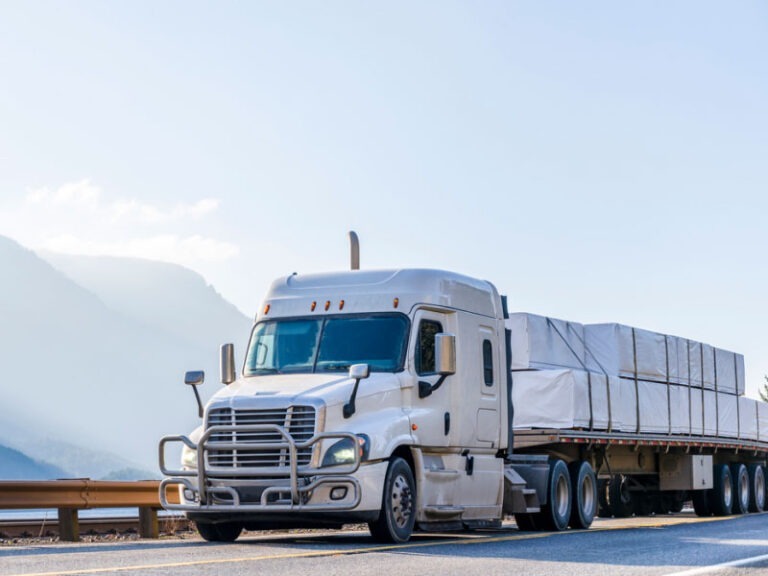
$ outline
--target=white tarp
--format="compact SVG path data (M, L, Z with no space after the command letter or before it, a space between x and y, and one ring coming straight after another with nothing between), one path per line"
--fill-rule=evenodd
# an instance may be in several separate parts
M690 434L691 426L693 418L692 417L690 398L691 389L686 386L671 385L669 388L670 398L671 433L676 434Z
M704 389L703 393L704 403L704 422L703 431L704 435L713 436L717 436L718 426L718 421L716 397L716 393L713 391Z
M668 382L666 345L664 335L619 324L610 324L595 324L583 326L587 351L587 367L590 371L625 377L637 377L643 380Z
M669 433L669 422L668 385L654 382L638 381L639 398L640 406L640 432L667 434Z
M768 439L768 405L746 398L699 388L622 378L611 377L577 370L562 369L558 370L529 370L512 372L512 397L514 405L514 427L518 429L542 428L575 429L612 430L616 432L716 436L727 438L757 439L758 430L763 430L762 438Z
M584 370L584 330L581 324L525 313L512 313L506 321L506 326L511 332L511 365L513 370L570 368Z
M579 428L591 428L597 430L608 430L610 424L612 429L621 430L619 419L623 404L618 379L612 378L606 379L605 375L591 374L577 370L532 370L530 371L513 371L512 376L512 394L514 409L513 426L520 429L537 428L554 428L558 429ZM609 422L608 399L610 394L611 422ZM592 401L590 410L590 396Z
M739 397L731 394L717 392L717 399L718 427L718 436L722 437L733 438L739 437Z
M691 419L691 435L704 435L704 410L703 406L704 398L704 389L691 387L690 392L690 401L691 405L690 409Z
M750 398L742 397L738 397L739 405L740 438L744 439L757 440L758 436L757 432L758 428L758 401Z
M768 440L768 403L757 401L758 423L758 440L764 441Z

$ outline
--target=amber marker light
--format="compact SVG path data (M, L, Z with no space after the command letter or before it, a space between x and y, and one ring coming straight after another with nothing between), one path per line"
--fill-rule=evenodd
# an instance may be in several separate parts
M316 308L317 304L316 300L315 302L314 300L311 305L311 311L314 312Z
M271 308L271 306L270 304L266 304L264 310L264 315L267 315L269 312Z
M344 299L343 301L342 299L339 304L339 310L343 310L345 303Z
M413 423L411 427L413 431L419 430L418 429L418 428L417 424Z
M399 298L395 297L393 301L393 304L394 308L398 308L399 304Z
M324 311L328 311L330 307L331 303L330 301L326 301L324 309L326 310Z

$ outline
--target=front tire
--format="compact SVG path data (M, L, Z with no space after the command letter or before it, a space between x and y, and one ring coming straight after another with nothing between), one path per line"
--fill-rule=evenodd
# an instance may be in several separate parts
M206 522L197 522L196 525L198 532L203 539L209 542L234 542L241 534L243 527L241 524L233 522L215 524Z
M388 467L385 479L381 510L377 520L368 524L371 535L377 542L396 543L403 543L409 540L413 531L416 515L416 488L413 473L407 462L399 457L392 459Z

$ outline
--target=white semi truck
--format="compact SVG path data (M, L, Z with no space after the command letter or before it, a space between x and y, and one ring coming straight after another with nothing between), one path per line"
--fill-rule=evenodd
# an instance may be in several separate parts
M437 531L500 526L505 515L513 515L523 530L588 528L597 514L616 515L677 511L691 498L699 515L760 511L765 507L768 414L733 393L742 421L754 414L756 425L726 436L717 426L703 424L709 412L703 375L697 388L693 368L687 372L688 382L665 383L687 391L687 401L679 402L671 391L648 401L637 369L638 341L633 330L634 374L623 374L574 346L587 344L570 326L546 319L543 338L525 338L524 321L540 318L507 314L505 301L491 283L444 271L420 269L353 271L285 277L274 281L256 318L241 372L236 374L232 344L222 346L221 379L224 385L201 410L204 424L189 436L164 437L160 444L161 500L167 509L184 511L207 541L234 541L244 529L303 527L339 527L348 523L367 523L375 540L406 542L414 530ZM577 366L535 366L535 357L565 346L578 359ZM182 466L166 466L166 446L182 443ZM667 414L666 424L647 430L651 413ZM181 504L170 504L165 497L168 486L178 487ZM205 378L201 372L188 372L185 382L197 386ZM689 425L672 427L683 408ZM669 377L669 341L664 344ZM518 412L523 425L513 425Z

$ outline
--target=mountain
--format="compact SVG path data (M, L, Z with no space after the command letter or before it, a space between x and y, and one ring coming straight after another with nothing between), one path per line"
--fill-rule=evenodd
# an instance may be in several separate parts
M7 480L46 480L66 477L66 473L59 468L47 463L34 460L19 451L0 445L0 479Z
M193 393L182 384L185 370L205 368L210 383L201 389L204 398L215 392L218 368L218 345L225 341L237 342L241 351L251 322L222 298L198 275L177 266L134 260L51 257L60 270L10 239L0 237L0 267L4 280L0 285L0 441L34 458L50 461L51 452L69 455L60 467L78 476L85 467L93 472L93 463L108 460L103 453L113 453L117 469L136 468L157 472L157 442L162 435L188 432L199 423ZM82 448L92 463L84 467L72 451L54 448L63 444Z
M74 282L97 296L106 306L139 323L156 330L160 330L180 340L202 348L209 347L213 342L220 344L235 337L241 340L248 332L251 323L235 306L225 300L197 273L178 265L132 258L75 256L43 252L40 256Z

